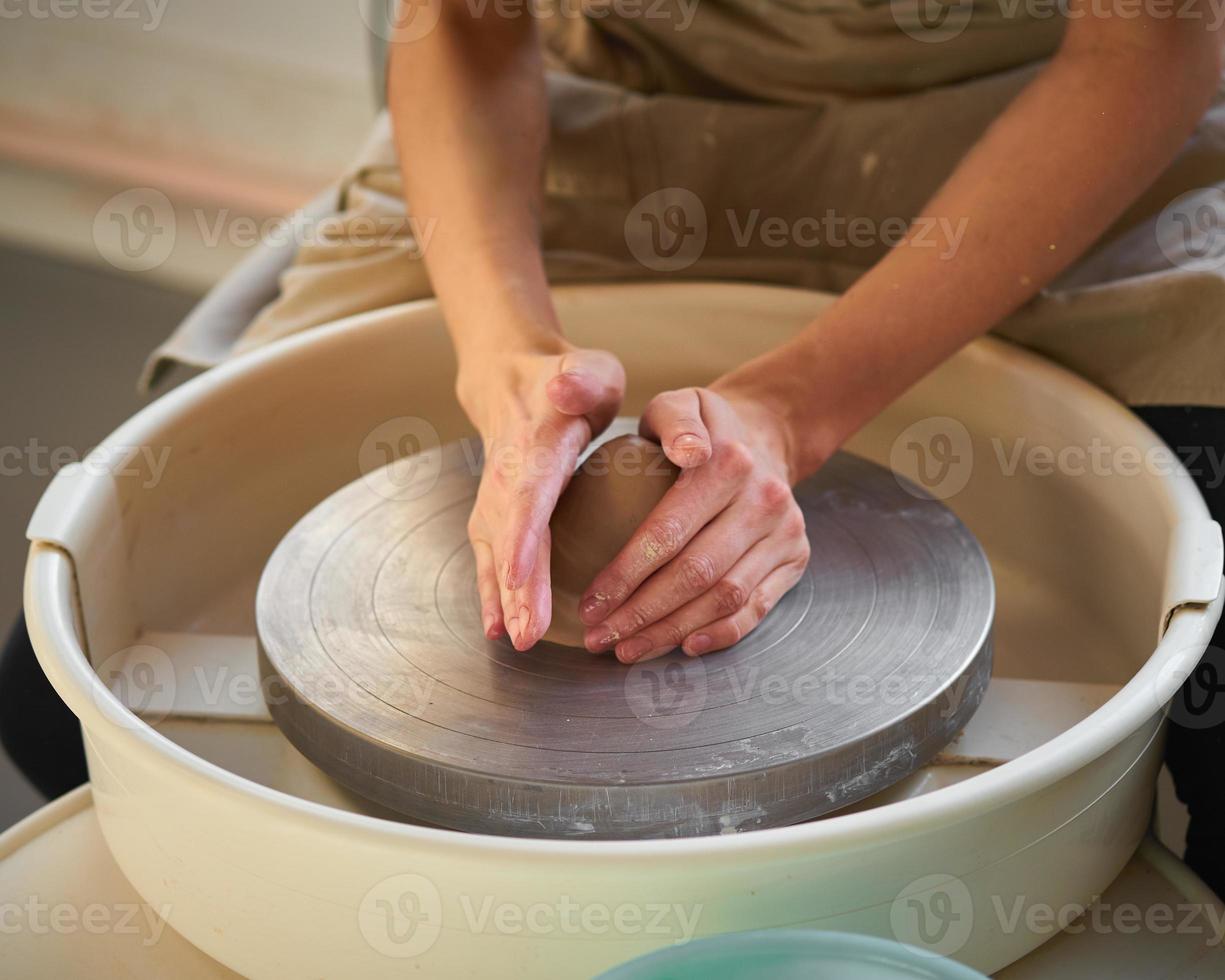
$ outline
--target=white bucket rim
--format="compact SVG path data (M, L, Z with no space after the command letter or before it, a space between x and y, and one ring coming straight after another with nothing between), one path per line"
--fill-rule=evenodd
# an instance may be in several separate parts
M74 574L70 555L53 543L33 541L27 566L25 604L29 629L42 669L88 733L102 732L151 761L167 762L216 788L254 800L264 807L342 829L432 845L565 859L688 857L759 857L762 851L785 851L793 847L841 849L921 833L926 827L951 824L1032 794L1085 767L1166 710L1157 692L1187 678L1206 648L1225 601L1221 590L1211 603L1180 607L1142 668L1117 693L1091 715L1038 748L969 779L912 798L805 823L738 834L647 840L598 841L506 837L427 827L339 809L260 784L191 753L134 715L97 676L75 635ZM273 368L305 349L337 343L354 331L379 328L386 319L436 309L435 300L426 299L346 318L256 349L184 383L135 414L99 444L104 448L140 444L142 433L213 398L216 390ZM962 355L1009 361L1045 384L1068 390L1110 412L1126 412L1126 408L1088 381L1035 354L995 338L984 338ZM1176 475L1163 481L1174 505L1183 516L1209 521L1206 505L1179 460ZM653 291L733 291L799 298L810 303L817 294L797 289L741 284L679 283L645 286ZM643 283L558 287L559 306L577 290L586 302L599 293L644 289ZM1129 416L1140 447L1163 444L1138 417Z

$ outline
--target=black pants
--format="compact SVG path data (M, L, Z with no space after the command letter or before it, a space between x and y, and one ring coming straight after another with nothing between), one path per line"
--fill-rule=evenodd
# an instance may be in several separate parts
M1223 616L1201 663L1172 702L1165 757L1181 801L1188 807L1190 817L1184 861L1220 896L1225 896L1225 783L1220 768L1225 757L1225 696L1220 679L1225 668L1225 620ZM1225 462L1225 409L1196 407L1160 407L1137 408L1137 413L1183 460L1201 490L1213 519L1225 525L1225 472L1219 472Z
M1225 674L1225 627L1220 626L1200 668L1186 684L1172 708L1165 756L1181 800L1188 808L1191 816L1185 860L1219 895L1225 895L1225 781L1219 769L1225 759L1225 701L1217 677ZM0 740L14 762L40 791L52 799L88 779L78 723L50 686L36 661L21 618L12 633L0 659ZM1200 487L1214 518L1225 525L1225 486L1215 485L1225 474L1216 472L1225 455L1225 408L1149 407L1137 412L1184 459Z
M13 762L39 791L50 800L88 780L79 722L56 693L38 663L27 633L23 614L12 629L0 658L0 742Z

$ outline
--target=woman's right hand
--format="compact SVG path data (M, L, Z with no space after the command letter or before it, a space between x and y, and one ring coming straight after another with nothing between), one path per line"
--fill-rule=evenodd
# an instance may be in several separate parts
M506 633L517 650L526 650L541 638L551 622L550 520L558 498L574 472L580 452L616 417L624 394L625 372L615 356L605 351L575 348L558 337L556 342L461 363L457 385L458 399L484 441L485 464L468 531L475 556L484 632L490 640Z

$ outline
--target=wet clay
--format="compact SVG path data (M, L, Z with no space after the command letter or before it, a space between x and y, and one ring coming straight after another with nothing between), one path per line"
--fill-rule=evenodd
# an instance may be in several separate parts
M601 444L578 469L558 502L551 523L552 622L543 639L559 644L582 647L585 627L577 616L577 602L598 572L608 565L679 476L679 469L667 459L659 445L637 435L625 435Z

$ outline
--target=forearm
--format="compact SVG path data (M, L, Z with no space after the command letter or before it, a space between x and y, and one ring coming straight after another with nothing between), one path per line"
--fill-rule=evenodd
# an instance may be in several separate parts
M547 287L539 245L539 220L547 123L543 70L532 17L473 16L466 4L445 0L440 24L423 39L392 45L389 63L389 101L409 212L430 234L423 253L431 282L445 314L462 366L474 353L486 358L498 351L557 348L560 334Z
M925 208L922 218L965 230L961 239L926 248L915 241L896 247L794 341L731 374L719 386L751 389L784 418L794 477L813 471L848 437L924 374L1017 308L1077 258L1174 157L1208 104L1216 82L1215 50L1183 26L1143 41L1156 47L1139 51L1091 34L1093 24L1071 32L1062 50L984 135Z

